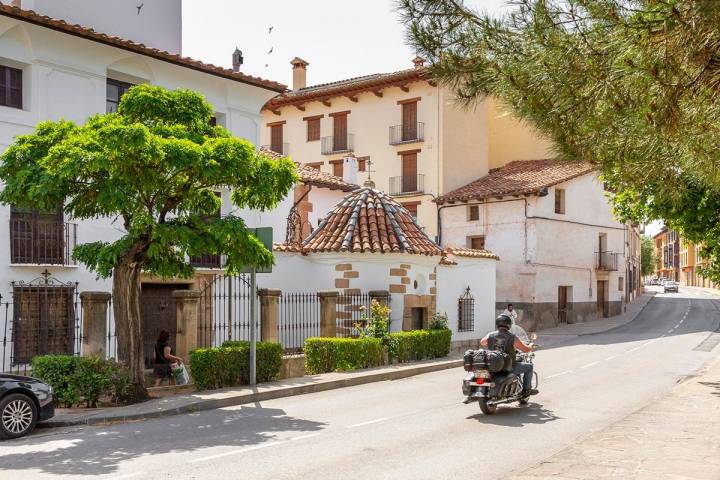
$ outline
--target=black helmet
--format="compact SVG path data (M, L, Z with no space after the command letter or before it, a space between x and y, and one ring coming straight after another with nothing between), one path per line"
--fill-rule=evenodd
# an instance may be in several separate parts
M508 329L510 329L512 325L512 319L507 315L501 314L496 318L495 323L496 328L504 327Z

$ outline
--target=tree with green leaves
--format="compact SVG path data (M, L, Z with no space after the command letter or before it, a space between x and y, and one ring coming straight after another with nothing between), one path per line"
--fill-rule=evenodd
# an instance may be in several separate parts
M652 275L655 271L655 264L656 260L655 251L655 242L648 236L644 234L641 238L641 276L646 277L644 276Z
M716 143L720 135L720 2L712 0L514 0L506 15L492 16L467 7L462 0L398 0L399 10L408 28L408 40L429 62L432 76L455 91L458 101L469 104L490 95L498 99L512 112L553 141L559 159L594 162L614 194L613 198L619 218L639 222L660 219L689 239L704 245L704 255L710 262L705 274L720 281L720 157Z
M0 179L4 184L0 197L0 203L51 211L61 205L67 215L77 220L90 220L102 217L113 219L123 233L116 241L85 243L74 248L73 257L104 278L112 277L114 318L118 335L118 356L129 368L135 398L146 396L143 380L143 343L140 310L140 276L143 272L164 277L191 277L194 272L188 257L209 254L226 256L225 270L234 274L247 265L269 266L274 257L248 229L240 217L233 215L215 218L221 202L214 192L228 188L234 206L263 210L272 208L288 194L297 179L293 163L288 159L272 159L256 150L250 142L234 137L223 127L209 125L213 108L200 94L187 90L169 91L161 87L140 85L132 88L122 97L117 113L94 115L82 127L65 120L39 123L32 134L20 136L0 157Z

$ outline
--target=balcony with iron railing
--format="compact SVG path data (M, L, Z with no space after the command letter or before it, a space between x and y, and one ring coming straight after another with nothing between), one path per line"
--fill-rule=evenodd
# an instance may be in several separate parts
M11 264L42 265L76 265L71 255L77 242L77 224L64 222L60 220L42 219L28 217L10 218L10 248Z
M601 252L595 252L597 260L597 264L596 269L602 271L617 271L619 263L618 259L621 254L609 251L603 251Z
M283 156L289 156L289 143L283 143L278 145L262 145L262 149L268 150L276 153Z
M389 178L389 193L392 195L409 195L423 193L424 191L424 174L417 174L415 175L409 175L393 177Z
M400 145L404 144L424 141L424 123L420 122L413 123L391 126L389 128L389 145Z
M351 152L354 148L354 134L346 134L348 135L322 137L321 142L321 153L324 155Z

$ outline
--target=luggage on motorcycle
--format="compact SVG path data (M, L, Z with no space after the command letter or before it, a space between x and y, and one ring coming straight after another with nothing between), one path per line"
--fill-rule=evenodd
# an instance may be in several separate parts
M474 359L474 365L476 369L485 369L492 373L496 373L501 371L505 368L507 354L500 351L482 349L475 352Z
M463 358L463 366L465 371L473 371L474 369L473 365L474 361L475 352L472 349L465 351Z

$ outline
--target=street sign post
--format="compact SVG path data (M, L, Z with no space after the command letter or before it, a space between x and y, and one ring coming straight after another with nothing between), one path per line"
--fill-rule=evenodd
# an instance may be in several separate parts
M256 346L257 339L256 306L257 291L256 276L257 273L272 273L272 267L261 267L251 266L241 271L250 274L250 343L249 374L250 385L257 384L256 377L256 359L257 355ZM271 227L261 227L259 228L251 229L253 233L263 244L268 250L272 251L273 235L273 231Z

